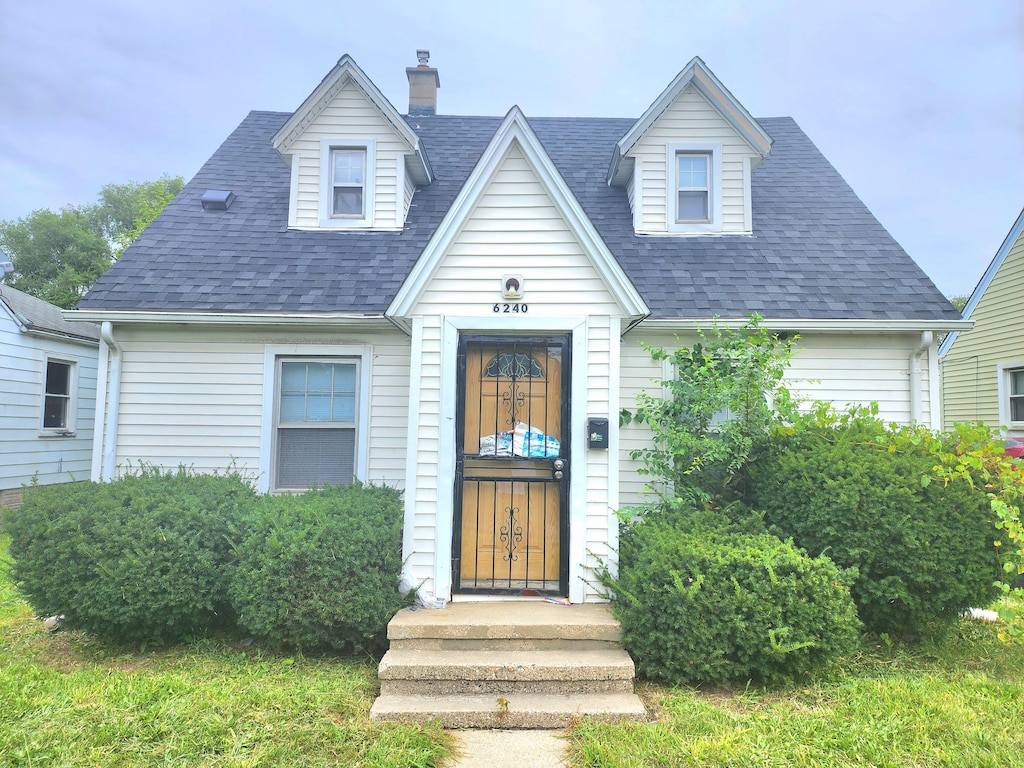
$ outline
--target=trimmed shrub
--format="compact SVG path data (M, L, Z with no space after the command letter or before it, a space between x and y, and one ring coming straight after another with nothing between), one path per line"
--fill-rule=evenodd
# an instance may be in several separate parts
M856 568L857 576L850 588L862 621L871 632L907 637L929 634L956 620L967 607L987 607L998 593L993 585L1000 575L999 555L993 543L996 536L989 498L964 478L933 482L937 438L923 429L889 428L863 414L837 419L819 414L803 418L789 433L777 435L768 451L750 464L751 505L763 511L766 523L782 536L790 536L811 554L825 553L843 568Z
M145 466L134 473L108 484L78 483L68 486L40 486L29 489L20 508L4 512L1 529L11 537L12 577L38 616L64 615L63 627L83 630L107 642L143 645L173 643L233 623L228 593L229 563L232 558L231 531L233 521L252 506L256 495L246 481L237 474L203 475L184 468L167 472Z
M740 532L699 513L689 520L636 522L623 531L619 578L613 579L605 574L602 582L613 591L613 611L623 626L623 644L636 660L638 672L649 678L671 684L716 684L752 680L765 684L792 682L809 674L854 648L861 628L846 583L847 577L827 557L812 558L772 535Z
M407 603L400 594L402 509L400 493L392 488L355 484L344 487L330 487L298 496L265 496L246 523L246 533L240 545L238 567L230 590L241 628L273 646L303 651L358 650L374 653L384 649L386 624L398 609Z

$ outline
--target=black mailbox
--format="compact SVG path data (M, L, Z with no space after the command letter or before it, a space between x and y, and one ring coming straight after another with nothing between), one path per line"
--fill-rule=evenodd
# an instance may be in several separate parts
M609 420L606 418L589 418L587 425L587 440L588 448L593 449L608 449Z

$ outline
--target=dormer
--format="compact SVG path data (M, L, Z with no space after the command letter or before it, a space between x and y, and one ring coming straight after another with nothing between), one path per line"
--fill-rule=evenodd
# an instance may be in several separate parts
M291 167L288 227L309 230L395 230L403 227L416 186L429 184L432 176L429 164L415 132L351 58L346 53L273 138L273 147Z
M770 152L772 139L699 58L694 58L617 144L607 179L610 185L625 187L630 204L636 233L650 235L691 235L748 234L752 233L751 173Z

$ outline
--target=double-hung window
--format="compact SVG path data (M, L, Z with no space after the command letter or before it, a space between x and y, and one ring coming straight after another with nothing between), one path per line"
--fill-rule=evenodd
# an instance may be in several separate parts
M1007 377L1008 403L1009 421L1012 423L1024 423L1024 368L1019 369L1011 369L1006 372Z
M676 223L690 222L705 223L710 222L711 166L711 153L677 152L675 157L676 163Z
M359 360L343 358L279 358L277 362L277 410L274 487L281 490L303 490L318 486L350 484L355 477L359 399Z
M375 141L371 138L326 138L321 140L320 161L320 181L319 222L321 227L335 229L372 227L374 218L374 189L376 168Z
M667 231L682 234L718 233L722 231L722 148L720 144L700 142L680 142L667 144L666 164L666 217Z
M334 217L365 218L365 201L364 188L366 172L366 150L361 148L336 148L331 150L330 160L332 201L331 215Z
M42 429L44 433L59 434L68 434L74 432L74 403L73 399L75 370L74 363L55 359L47 359L46 366L42 408Z

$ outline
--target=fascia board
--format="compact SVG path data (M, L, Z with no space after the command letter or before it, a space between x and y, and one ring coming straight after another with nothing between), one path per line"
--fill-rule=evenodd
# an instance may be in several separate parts
M385 314L389 317L404 317L411 311L450 246L483 193L513 141L517 141L541 182L571 229L595 260L595 265L626 315L633 317L649 315L647 305L623 272L556 168L519 107L514 105L507 114L398 293Z
M620 161L642 138L666 109L674 102L688 85L696 87L712 106L763 159L770 151L773 141L756 120L706 66L699 57L695 57L673 80L616 145L617 149L607 176L608 183L613 184L618 174Z
M928 330L942 332L970 330L974 324L971 320L911 320L832 319L764 318L760 321L763 327L779 331L866 332L891 333L908 333ZM701 318L647 318L641 325L646 328L656 327L665 329L682 330L721 328L741 328L750 322L749 318Z
M965 320L969 319L988 287L994 279L1000 267L1024 231L1024 208L1022 210L1015 222L972 293L962 313ZM947 336L940 345L938 354L940 358L945 356L959 334L955 332Z
M52 339L89 346L94 348L99 346L99 340L81 336L40 329L31 328L26 331L26 335L48 339Z

